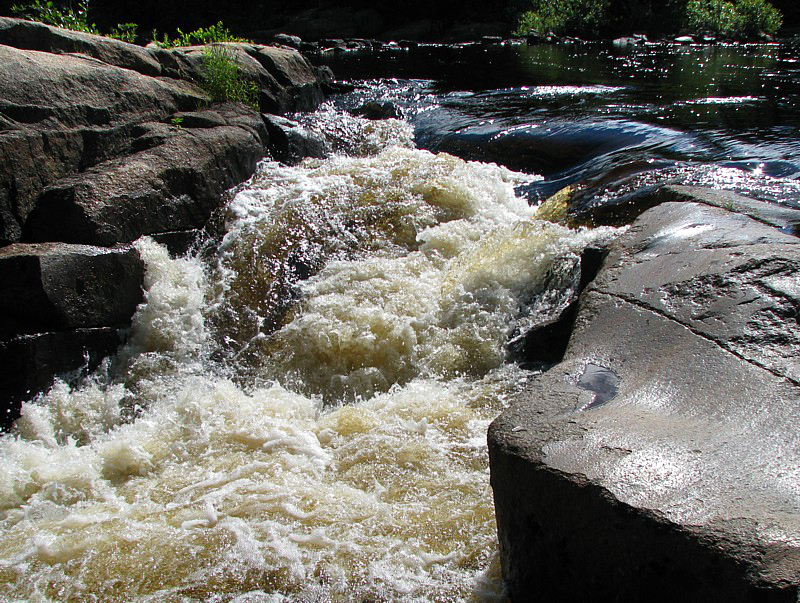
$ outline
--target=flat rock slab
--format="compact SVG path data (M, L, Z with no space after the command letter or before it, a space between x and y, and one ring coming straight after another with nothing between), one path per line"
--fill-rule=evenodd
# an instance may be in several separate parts
M575 330L563 361L540 378L489 428L491 479L495 495L503 570L513 600L714 601L797 601L800 576L800 359L796 356L800 295L800 240L747 217L695 203L666 203L644 213L612 249L597 278L581 299Z
M154 53L148 49L118 40L81 32L53 27L37 22L14 18L0 17L0 44L21 49L32 50L56 54L66 54L77 53L92 57L107 64L133 70L145 75L156 76L162 75L162 68Z
M697 202L720 207L736 213L741 213L762 222L776 227L789 234L800 234L800 209L757 200L729 191L696 186L668 185L660 191L659 196L665 200Z

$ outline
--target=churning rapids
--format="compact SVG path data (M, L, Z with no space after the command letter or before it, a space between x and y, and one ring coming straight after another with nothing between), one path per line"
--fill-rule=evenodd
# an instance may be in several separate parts
M145 303L137 310L128 342L115 359L74 392L62 384L25 406L13 434L0 439L3 469L0 479L0 597L8 601L438 601L491 600L502 595L495 561L496 538L485 443L486 426L531 373L507 361L506 343L566 302L581 249L614 236L610 228L576 231L544 221L513 188L538 179L500 167L412 148L410 127L402 121L369 122L328 109L311 118L317 128L337 137L342 151L326 160L307 160L295 168L265 161L251 181L238 189L226 210L226 237L211 251L175 259L150 239L136 243L147 264Z
M577 49L498 49L481 63L485 48L416 50L424 70L448 69L456 81L412 70L405 80L383 80L364 85L303 120L304 127L325 137L335 154L291 167L265 161L251 181L234 191L224 213L225 237L177 260L149 238L135 243L147 263L146 301L137 311L125 348L75 391L62 384L24 406L14 433L0 437L0 600L59 602L502 601L485 438L488 424L536 371L513 362L508 344L565 307L576 285L578 256L587 245L606 244L617 232L609 227L573 230L538 218L537 202L568 183L596 180L584 204L615 203L632 190L667 180L743 188L776 202L796 202L799 151L795 89L800 86L794 59L779 53L686 50L663 53L676 67L670 72L652 50L607 55L610 67L592 71L590 53ZM363 102L389 98L408 118L370 122L343 111ZM355 56L333 58L357 80L377 76ZM635 61L652 68L637 91L626 70ZM783 92L764 87L764 71L782 76ZM727 64L743 71L738 86L726 80ZM697 79L698 57L710 63L708 78ZM392 64L392 56L378 58L381 70ZM461 85L483 77L485 88ZM665 91L652 91L658 77Z

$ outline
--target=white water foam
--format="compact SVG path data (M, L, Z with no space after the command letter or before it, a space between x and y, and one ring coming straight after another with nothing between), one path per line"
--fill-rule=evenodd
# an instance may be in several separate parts
M531 373L506 362L505 343L524 307L541 294L541 282L560 262L572 263L585 245L612 237L613 230L575 231L536 220L534 211L512 193L521 176L495 166L396 147L366 157L308 161L294 169L267 163L230 206L229 230L216 264L205 265L197 258L172 259L152 240L138 243L148 269L146 302L137 312L129 343L106 372L73 392L62 383L40 399L25 404L14 434L0 437L0 598L11 601L498 601L504 598L496 560L496 538L485 445L486 427ZM270 332L261 313L270 308L248 286L275 291L276 269L304 265L311 278L285 281L293 297ZM252 355L228 356L222 366L213 358L229 344L222 329L229 318L253 317Z

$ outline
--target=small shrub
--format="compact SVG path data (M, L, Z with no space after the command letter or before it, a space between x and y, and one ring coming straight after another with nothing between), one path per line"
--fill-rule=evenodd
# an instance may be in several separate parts
M100 35L96 26L88 21L89 0L77 0L75 9L71 3L66 7L59 5L52 1L34 0L26 4L18 4L12 5L11 10L14 15L62 28Z
M134 23L122 23L111 29L108 37L124 41L130 43L135 43L137 38L137 33L138 25Z
M523 12L518 21L517 34L524 35L532 31L540 33L552 32L559 35L567 34L586 35L595 35L607 19L608 0L534 0L530 11Z
M231 49L221 45L214 45L206 48L203 55L204 75L202 86L213 102L240 102L258 110L258 89L255 83L245 79L237 62L235 52Z
M252 43L252 41L247 39L235 36L220 22L205 28L199 28L191 32L185 33L180 29L177 29L177 37L170 39L167 34L163 34L161 39L158 38L158 33L154 30L152 36L152 41L163 48L179 47L229 42Z

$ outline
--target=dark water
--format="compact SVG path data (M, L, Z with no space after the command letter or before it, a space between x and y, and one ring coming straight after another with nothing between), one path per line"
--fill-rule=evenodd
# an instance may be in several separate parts
M354 108L369 100L390 101L414 124L417 146L470 159L495 162L520 171L542 175L545 179L523 191L534 201L573 183L585 185L575 202L585 208L625 203L666 183L695 184L733 191L800 208L800 49L790 43L734 46L685 46L661 43L620 49L607 42L575 45L422 46L410 49L320 55L316 61L331 66L338 78L357 85L353 92L335 101L341 107Z

